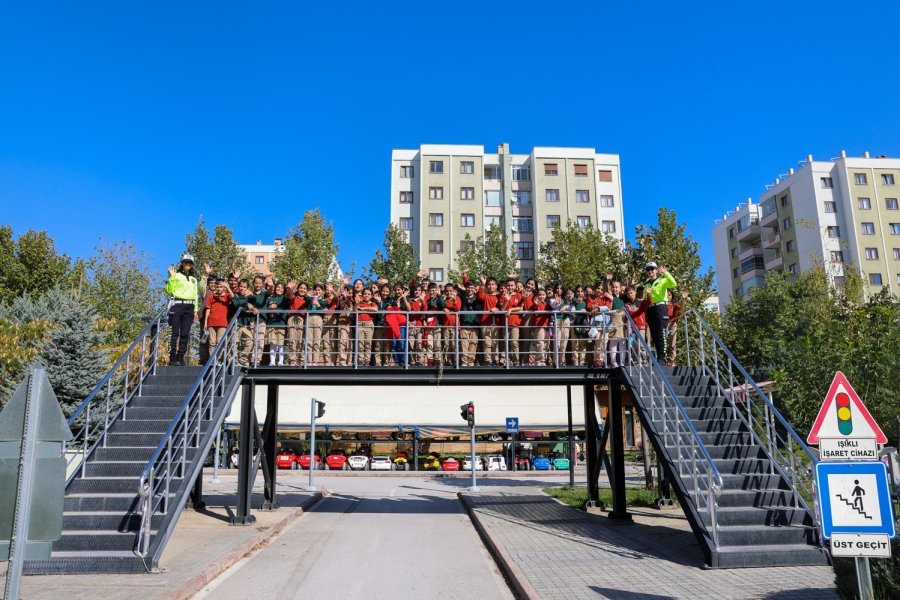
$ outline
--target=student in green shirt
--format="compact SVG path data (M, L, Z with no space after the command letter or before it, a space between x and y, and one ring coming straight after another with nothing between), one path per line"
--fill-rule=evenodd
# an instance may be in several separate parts
M287 322L287 314L283 312L270 312L266 314L267 340L269 347L269 366L284 366L284 353ZM282 311L288 308L285 285L279 281L274 287L273 293L266 298L266 309L273 311Z

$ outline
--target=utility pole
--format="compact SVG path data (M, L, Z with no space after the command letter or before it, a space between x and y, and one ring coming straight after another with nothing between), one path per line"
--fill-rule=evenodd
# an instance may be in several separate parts
M313 398L311 400L311 414L310 452L309 477L307 491L317 491L314 481L314 473L317 467L316 462L315 444L316 420L324 415L326 404Z

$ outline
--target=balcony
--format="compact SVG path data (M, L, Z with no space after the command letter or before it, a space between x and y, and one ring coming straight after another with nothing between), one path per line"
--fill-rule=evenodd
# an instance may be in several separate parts
M781 270L783 267L783 257L779 252L779 254L770 256L766 256L765 263L765 268L767 271L772 270Z
M762 244L764 248L770 248L774 246L779 245L781 241L780 233L775 233L775 234L765 239Z
M778 218L777 210L773 210L760 218L759 224L764 227L772 224L777 222Z
M749 242L760 239L761 233L761 228L758 222L754 222L737 233L736 238L738 241Z
M738 256L738 260L743 261L749 258L756 256L763 256L763 248L760 246L751 246L741 252Z

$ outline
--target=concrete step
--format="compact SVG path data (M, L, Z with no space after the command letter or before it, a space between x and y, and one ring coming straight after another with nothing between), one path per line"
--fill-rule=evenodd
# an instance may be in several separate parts
M715 567L722 568L798 566L824 566L829 564L827 553L817 545L805 544L785 545L756 547L736 546L719 546L714 557Z

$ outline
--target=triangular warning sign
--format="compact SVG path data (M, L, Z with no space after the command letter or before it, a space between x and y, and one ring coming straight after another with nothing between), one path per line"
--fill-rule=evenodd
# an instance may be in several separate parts
M839 438L849 439L860 438L875 438L877 444L887 444L887 438L860 399L842 372L837 371L807 439L808 444L817 445L820 438Z

